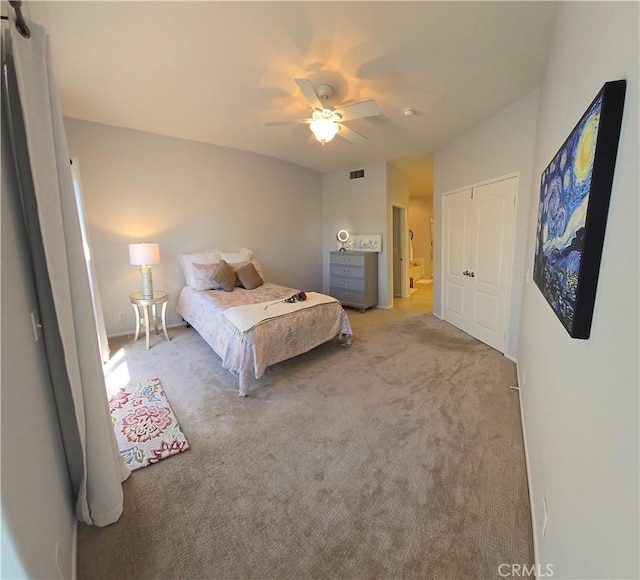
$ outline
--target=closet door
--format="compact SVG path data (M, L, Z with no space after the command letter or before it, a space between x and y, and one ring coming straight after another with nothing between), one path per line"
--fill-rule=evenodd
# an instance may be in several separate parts
M504 352L508 314L517 179L513 177L448 195L444 199L444 244L445 258L444 319L499 351Z
M468 268L472 228L472 190L468 189L460 192L444 195L443 210L444 215L443 224L444 241L443 245L444 259L444 284L443 301L444 319L465 331L470 333L470 322L471 318L470 309L470 280L464 273Z

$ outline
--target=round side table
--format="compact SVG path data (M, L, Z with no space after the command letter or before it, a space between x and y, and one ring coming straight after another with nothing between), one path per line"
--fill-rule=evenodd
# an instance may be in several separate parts
M156 334L158 334L158 324L161 324L166 340L170 341L166 325L166 310L169 298L168 293L160 291L153 291L153 298L145 298L140 291L130 295L129 298L136 315L136 327L135 340L137 341L139 337L141 324L145 327L146 335L146 348L150 349L150 328L154 326ZM157 308L161 304L161 313L158 317ZM151 315L148 308L151 307Z

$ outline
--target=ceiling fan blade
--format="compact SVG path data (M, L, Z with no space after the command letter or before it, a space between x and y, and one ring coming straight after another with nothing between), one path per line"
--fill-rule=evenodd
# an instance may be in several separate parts
M314 88L312 83L307 79L294 79L294 80L300 89L303 95L313 108L323 109L324 107L317 94Z
M291 120L289 121L283 121L265 122L265 126L269 127L274 126L278 126L296 123L300 122L296 120Z
M335 112L341 115L343 121L347 121L355 119L380 115L380 111L374 100L367 100L336 110Z
M340 128L337 134L346 139L354 143L359 144L363 144L369 140L364 136L343 124L340 124Z
M312 121L309 117L308 119L303 119L289 120L281 121L265 122L265 126L269 127L274 126L278 126L292 124L297 124L301 123L304 124L308 124Z

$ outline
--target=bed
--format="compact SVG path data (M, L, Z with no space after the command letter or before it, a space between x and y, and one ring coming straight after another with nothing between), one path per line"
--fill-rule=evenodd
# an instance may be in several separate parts
M308 300L291 303L283 302L300 291L264 281L259 287L250 290L236 286L232 291L214 290L199 290L188 285L184 287L179 296L177 312L186 322L192 326L221 358L223 368L237 376L239 380L239 396L246 396L253 380L262 377L267 367L306 352L338 336L342 346L351 345L352 331L349 320L340 303L331 297L317 293L307 293ZM259 312L264 312L267 318L256 322Z

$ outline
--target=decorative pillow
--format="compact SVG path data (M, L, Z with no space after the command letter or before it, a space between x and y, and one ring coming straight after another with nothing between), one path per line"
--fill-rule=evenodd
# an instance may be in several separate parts
M231 292L235 287L237 279L236 273L225 260L221 260L212 275L212 279L219 284L224 291Z
M209 252L184 254L178 256L180 263L182 267L186 283L189 286L194 287L195 282L192 265L195 264L212 264L220 262L220 250L213 250Z
M253 255L253 251L249 249L245 248L241 248L238 252L220 252L220 258L230 263L235 263L250 261Z
M213 279L213 274L221 262L217 262L213 264L199 264L195 263L191 265L194 281L194 285L192 286L194 290L202 291L209 290L219 290L222 288L220 284Z
M236 270L237 277L240 282L242 287L248 290L252 290L260 286L265 283L253 264L250 262Z
M230 266L237 272L241 268L246 265L250 263L254 266L257 272L264 282L265 278L259 261L255 259L251 259L253 260L237 263L230 263ZM237 286L242 286L238 280Z

